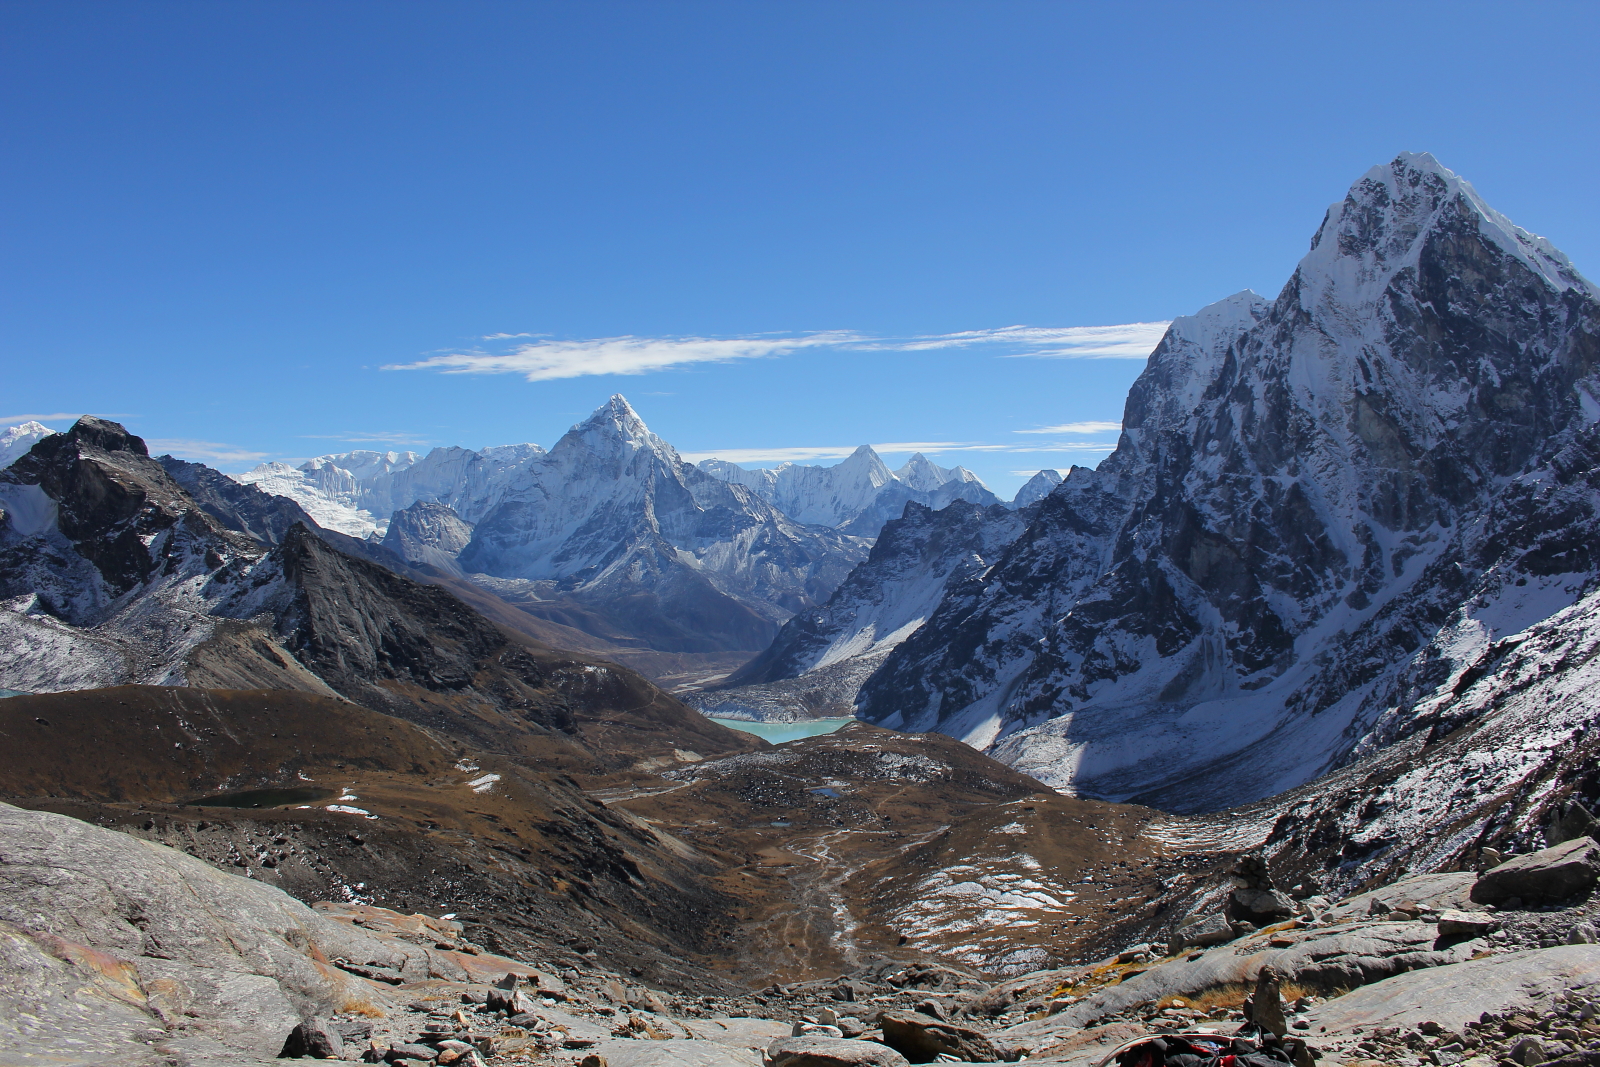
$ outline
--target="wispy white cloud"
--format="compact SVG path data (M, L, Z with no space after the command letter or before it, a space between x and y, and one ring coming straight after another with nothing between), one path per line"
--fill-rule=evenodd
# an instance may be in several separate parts
M852 331L827 331L788 335L761 335L730 337L640 337L631 335L606 338L559 340L535 333L495 333L481 338L485 342L522 341L500 351L483 348L436 354L414 362L383 365L384 370L430 370L450 374L517 374L532 382L597 375L635 375L699 364L713 364L781 356L808 349L896 352L918 352L987 347L1004 357L1145 359L1164 333L1167 322L1088 327L1041 327L1019 326L906 337L876 337Z
M1170 323L1163 321L1087 327L1033 327L1020 325L995 329L968 331L885 342L881 347L904 351L926 350L987 345L1002 345L1023 349L1001 354L1012 357L1055 358L1111 358L1146 359L1159 341Z
M346 432L333 434L299 435L302 439L333 440L354 444L365 443L396 445L419 445L428 443L429 439L407 432L363 431L365 432Z
M169 454L182 459L229 465L255 464L267 458L269 454L222 443L188 439L147 439L146 444L152 455Z
M1051 435L1068 434L1090 434L1120 431L1122 424L1118 421L1080 421L1033 429L1024 429L1011 431L1020 434L1047 434Z
M831 331L787 337L677 338L620 337L566 341L534 340L498 354L480 350L436 355L414 363L385 365L384 370L432 370L452 374L519 374L530 382L596 375L635 375L700 363L720 363L776 356L808 348L849 347L857 335Z
M1030 445L1008 446L1002 450L1012 453L1049 453L1072 452L1095 452L1108 453L1116 450L1117 442L1059 442L1047 445Z

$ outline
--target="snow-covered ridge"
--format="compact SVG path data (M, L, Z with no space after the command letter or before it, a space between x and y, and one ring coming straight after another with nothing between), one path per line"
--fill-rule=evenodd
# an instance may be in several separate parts
M833 466L807 465L788 462L772 469L747 469L716 457L699 462L699 468L725 481L746 486L797 521L831 527L874 538L885 522L898 517L909 500L938 510L959 499L985 506L1000 502L975 473L959 466L944 469L917 452L900 469L891 471L871 446L863 445L843 461Z

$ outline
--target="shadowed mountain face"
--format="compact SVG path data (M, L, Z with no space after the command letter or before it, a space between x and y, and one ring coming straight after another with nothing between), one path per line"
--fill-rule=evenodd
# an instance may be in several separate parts
M520 631L493 623L450 593L339 550L305 524L292 525L273 547L225 524L270 528L271 512L240 514L261 499L252 489L207 511L118 425L87 417L68 433L46 438L0 476L0 506L6 510L0 546L0 630L8 638L0 655L0 687L44 692L134 682L283 688L341 696L524 759L619 767L679 750L708 754L748 750L761 742L712 724L624 667L556 652ZM180 472L210 494L205 474L181 468Z
M1429 156L1404 156L1367 174L1328 214L1308 254L1275 302L1242 293L1174 323L1129 396L1120 448L1094 471L1073 472L980 583L953 592L862 690L864 715L889 727L948 731L1055 785L1189 810L1221 807L1293 787L1338 764L1385 713L1387 687L1498 558L1491 546L1531 540L1523 523L1544 521L1510 504L1583 435L1599 406L1600 308L1593 289L1548 242L1519 230ZM1510 633L1572 601L1570 591L1478 615L1485 632ZM1583 559L1549 558L1537 567L1588 574ZM1250 775L1224 761L1249 752Z
M948 590L979 576L1026 525L1027 515L999 505L984 507L958 500L939 510L907 502L903 516L884 525L868 559L856 568L824 606L801 612L788 621L770 647L714 690L685 697L710 715L771 720L853 715L859 688L886 657L930 616Z

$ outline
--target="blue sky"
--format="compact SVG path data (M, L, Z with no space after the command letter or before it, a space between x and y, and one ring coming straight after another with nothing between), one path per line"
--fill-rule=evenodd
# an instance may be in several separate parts
M938 445L937 462L967 464L1007 496L1031 469L1099 460L1151 328L1085 334L1080 328L1159 323L1244 288L1276 294L1326 210L1366 168L1404 150L1430 150L1520 225L1549 237L1591 275L1600 269L1600 206L1596 197L1599 7L1593 4L799 2L136 3L0 2L0 418L108 413L166 448L228 468L353 448L551 442L615 391L680 450L767 463L871 444Z

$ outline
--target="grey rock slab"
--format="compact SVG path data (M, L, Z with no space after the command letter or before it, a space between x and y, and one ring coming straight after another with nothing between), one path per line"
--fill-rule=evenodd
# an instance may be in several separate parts
M1233 940L1236 935L1228 919L1220 912L1181 925L1175 933L1168 947L1169 954L1175 954L1190 946L1209 946Z
M1009 1010L1013 1004L1025 1002L1053 994L1058 989L1070 987L1083 977L1085 968L1075 968L1033 972L992 986L964 1005L961 1010L962 1014L970 1016L993 1016Z
M270 976L194 966L175 960L140 959L136 961L140 983L149 998L149 1004L169 1027L188 1033L211 1037L237 1048L269 1058L276 1056L303 1019L277 981Z
M738 1018L684 1019L678 1021L697 1039L709 1041L737 1048L765 1049L772 1041L791 1035L790 1025L776 1020L738 1017Z
M779 1039L767 1048L767 1059L772 1067L909 1067L909 1061L898 1052L884 1045L871 1041L802 1036Z
M1498 928L1499 923L1493 916L1483 912L1474 913L1452 909L1440 912L1437 924L1440 935L1446 937L1463 936L1479 936L1489 933Z
M700 1040L673 1040L669 1041L609 1039L586 1051L584 1055L595 1054L600 1056L608 1067L761 1067L760 1053L754 1049L734 1048L717 1042Z
M1425 1021L1436 1021L1447 1030L1457 1030L1486 1011L1499 1013L1530 1009L1539 997L1568 988L1600 983L1600 946L1578 945L1511 953L1398 975L1313 1007L1306 1015L1313 1032L1348 1033L1355 1026L1367 1029L1377 1026L1413 1027Z
M969 1062L1000 1062L1015 1058L998 1047L983 1033L971 1028L944 1022L934 1017L916 1012L885 1013L878 1016L884 1042L913 1062L921 1063L932 1062L947 1054Z
M1517 897L1529 904L1549 903L1564 900L1595 885L1600 878L1600 844L1586 836L1545 849L1514 858L1484 873L1472 888L1471 899L1480 904L1497 905Z
M10 1067L71 1067L112 1063L134 1067L163 1064L166 1060L152 1046L149 1039L165 1035L163 1025L140 1007L140 991L125 978L81 968L56 957L45 944L9 924L0 923L0 1062Z
M308 1015L354 1010L386 1012L397 991L353 976L323 961L341 958L375 963L418 981L452 972L451 957L395 939L380 938L323 916L275 888L209 866L180 852L69 818L0 804L0 1057L36 1056L43 1045L37 1035L54 1033L68 1064L74 1048L83 1047L88 1062L140 1064L152 1042L198 1062L215 1053L236 1063L277 1056L290 1032Z
M1107 1054L1126 1042L1149 1033L1148 1027L1135 1023L1118 1023L1049 1037L1030 1047L1026 1062L1031 1067L1042 1064L1052 1067L1093 1067L1101 1062Z

